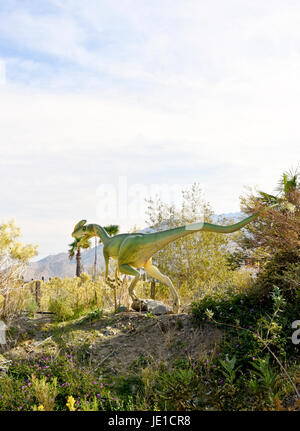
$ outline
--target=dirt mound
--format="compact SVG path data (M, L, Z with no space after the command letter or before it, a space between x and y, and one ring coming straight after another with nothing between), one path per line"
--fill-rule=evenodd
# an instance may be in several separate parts
M93 326L100 331L100 340L90 346L91 354L96 357L101 361L108 357L107 362L115 370L122 371L135 362L141 362L149 360L165 360L170 361L179 358L187 357L195 359L206 354L212 350L221 337L221 331L215 330L211 326L207 326L200 328L195 328L192 322L191 316L186 314L172 315L164 315L150 318L144 314L136 312L131 312L127 313L120 313L114 317L108 326L102 326L104 322L98 322Z
M198 327L194 324L190 315L184 313L176 315L172 314L157 316L150 316L146 313L138 312L122 312L117 314L105 313L94 322L86 316L76 321L53 324L51 316L44 316L34 319L23 317L19 324L14 326L14 336L15 342L11 339L11 345L6 352L9 356L34 356L51 351L54 355L59 352L74 353L85 362L89 362L95 369L101 367L112 373L124 372L132 367L149 363L154 360L172 361L177 359L206 357L211 353L220 340L222 332L208 324Z

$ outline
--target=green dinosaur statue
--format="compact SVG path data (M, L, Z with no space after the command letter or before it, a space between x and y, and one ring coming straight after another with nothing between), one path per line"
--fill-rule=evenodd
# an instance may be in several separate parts
M108 285L115 288L114 282L119 283L119 273L135 276L129 287L129 293L133 301L140 301L134 293L134 289L141 276L139 269L144 268L148 275L160 281L165 284L170 288L173 298L173 310L176 314L179 310L180 302L179 297L169 277L161 273L157 267L152 264L152 256L169 243L187 235L201 231L205 232L228 233L232 233L242 228L255 219L271 207L271 206L256 213L233 225L224 226L199 222L176 228L153 233L125 233L110 237L104 228L97 224L86 224L87 220L82 220L75 226L72 236L79 241L76 245L85 244L92 236L98 236L103 243L103 253L105 261L105 280ZM115 275L115 280L109 279L109 258L117 259L117 267Z

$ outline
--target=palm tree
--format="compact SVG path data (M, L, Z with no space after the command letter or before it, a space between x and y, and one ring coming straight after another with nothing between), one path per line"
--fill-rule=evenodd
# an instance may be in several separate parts
M105 226L104 228L108 234L108 235L113 236L118 234L119 232L119 226L117 225L107 225L109 226Z
M90 246L90 242L88 241L80 245L79 244L80 240L76 239L70 244L69 243L70 248L68 252L69 256L69 259L72 260L76 253L76 277L80 277L81 274L83 269L81 259L81 248L89 248Z
M97 272L97 237L95 237L95 241L94 254L94 272L93 277L94 275L94 280L96 280Z
M259 191L260 198L263 203L268 205L277 204L281 203L289 197L290 193L300 188L300 183L298 179L300 176L300 172L298 166L295 170L291 169L283 173L278 183L276 190L279 193L275 196L261 191Z
M299 167L295 168L297 169L290 169L290 170L283 173L280 179L277 187L277 191L285 196L286 196L291 192L295 190L300 187L300 183L298 179L300 175Z

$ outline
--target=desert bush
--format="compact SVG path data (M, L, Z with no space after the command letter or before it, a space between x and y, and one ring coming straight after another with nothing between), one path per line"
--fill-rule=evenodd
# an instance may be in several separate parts
M55 376L51 381L47 381L46 377L38 379L33 373L31 380L32 387L34 391L34 395L40 405L35 409L39 410L52 411L54 408L55 402L55 398L57 394L57 379Z
M238 244L240 247L240 251L245 257L250 258L261 267L276 255L283 256L284 253L298 254L298 260L299 262L300 232L300 182L299 184L300 172L290 173L283 174L280 180L280 185L277 190L279 193L275 196L268 194L264 192L250 189L249 193L241 197L241 208L243 212L251 214L267 206L277 205L270 209L243 229L244 234L238 237Z
M268 263L264 266L263 270L259 275L257 281L257 286L261 288L261 295L268 295L275 285L280 287L283 294L287 300L294 302L298 300L300 296L300 253L296 250L291 251L283 251L275 254Z
M16 225L13 219L8 222L0 224L0 318L4 318L6 320L11 319L20 312L24 305L24 295L23 293L27 288L22 279L22 275L30 259L37 254L37 246L33 246L32 244L25 245L18 240L21 235L20 229Z
M248 362L255 358L261 357L261 354L267 350L266 345L280 358L284 361L289 357L292 361L297 357L298 351L298 347L291 342L291 324L300 314L300 303L294 304L286 301L279 288L275 286L269 296L261 297L258 292L254 290L246 295L242 294L230 297L219 297L216 295L208 295L200 301L192 303L191 310L197 322L204 322L210 320L219 327L226 330L225 336L222 343L223 354L227 354L231 357L235 355L237 359L237 365L247 366Z
M77 317L86 312L102 307L104 300L107 296L107 288L99 279L94 282L88 274L82 273L80 277L75 277L74 279L68 278L63 279L56 277L47 282L42 284L41 290L42 294L42 298L41 302L43 310L48 310L55 313L58 320L66 320Z

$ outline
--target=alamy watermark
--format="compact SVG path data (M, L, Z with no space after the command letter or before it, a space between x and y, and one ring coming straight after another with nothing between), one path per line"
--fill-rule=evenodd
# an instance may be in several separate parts
M2 345L6 344L6 331L7 327L5 323L4 322L0 320L0 345Z
M291 336L292 342L293 344L298 345L300 342L300 320L294 320L296 321L292 322L292 329L296 329L292 334L292 338Z
M130 183L127 176L119 176L115 184L111 183L101 184L96 191L96 198L97 206L96 211L97 217L101 220L103 224L124 224L128 226L132 226L140 223L144 224L144 220L148 204L144 199L159 197L163 203L169 204L173 204L177 207L180 207L182 202L182 191L190 189L193 184L180 184L176 183L172 184L163 183L159 184L154 183L150 184L134 183ZM198 217L200 222L204 215L199 212Z

